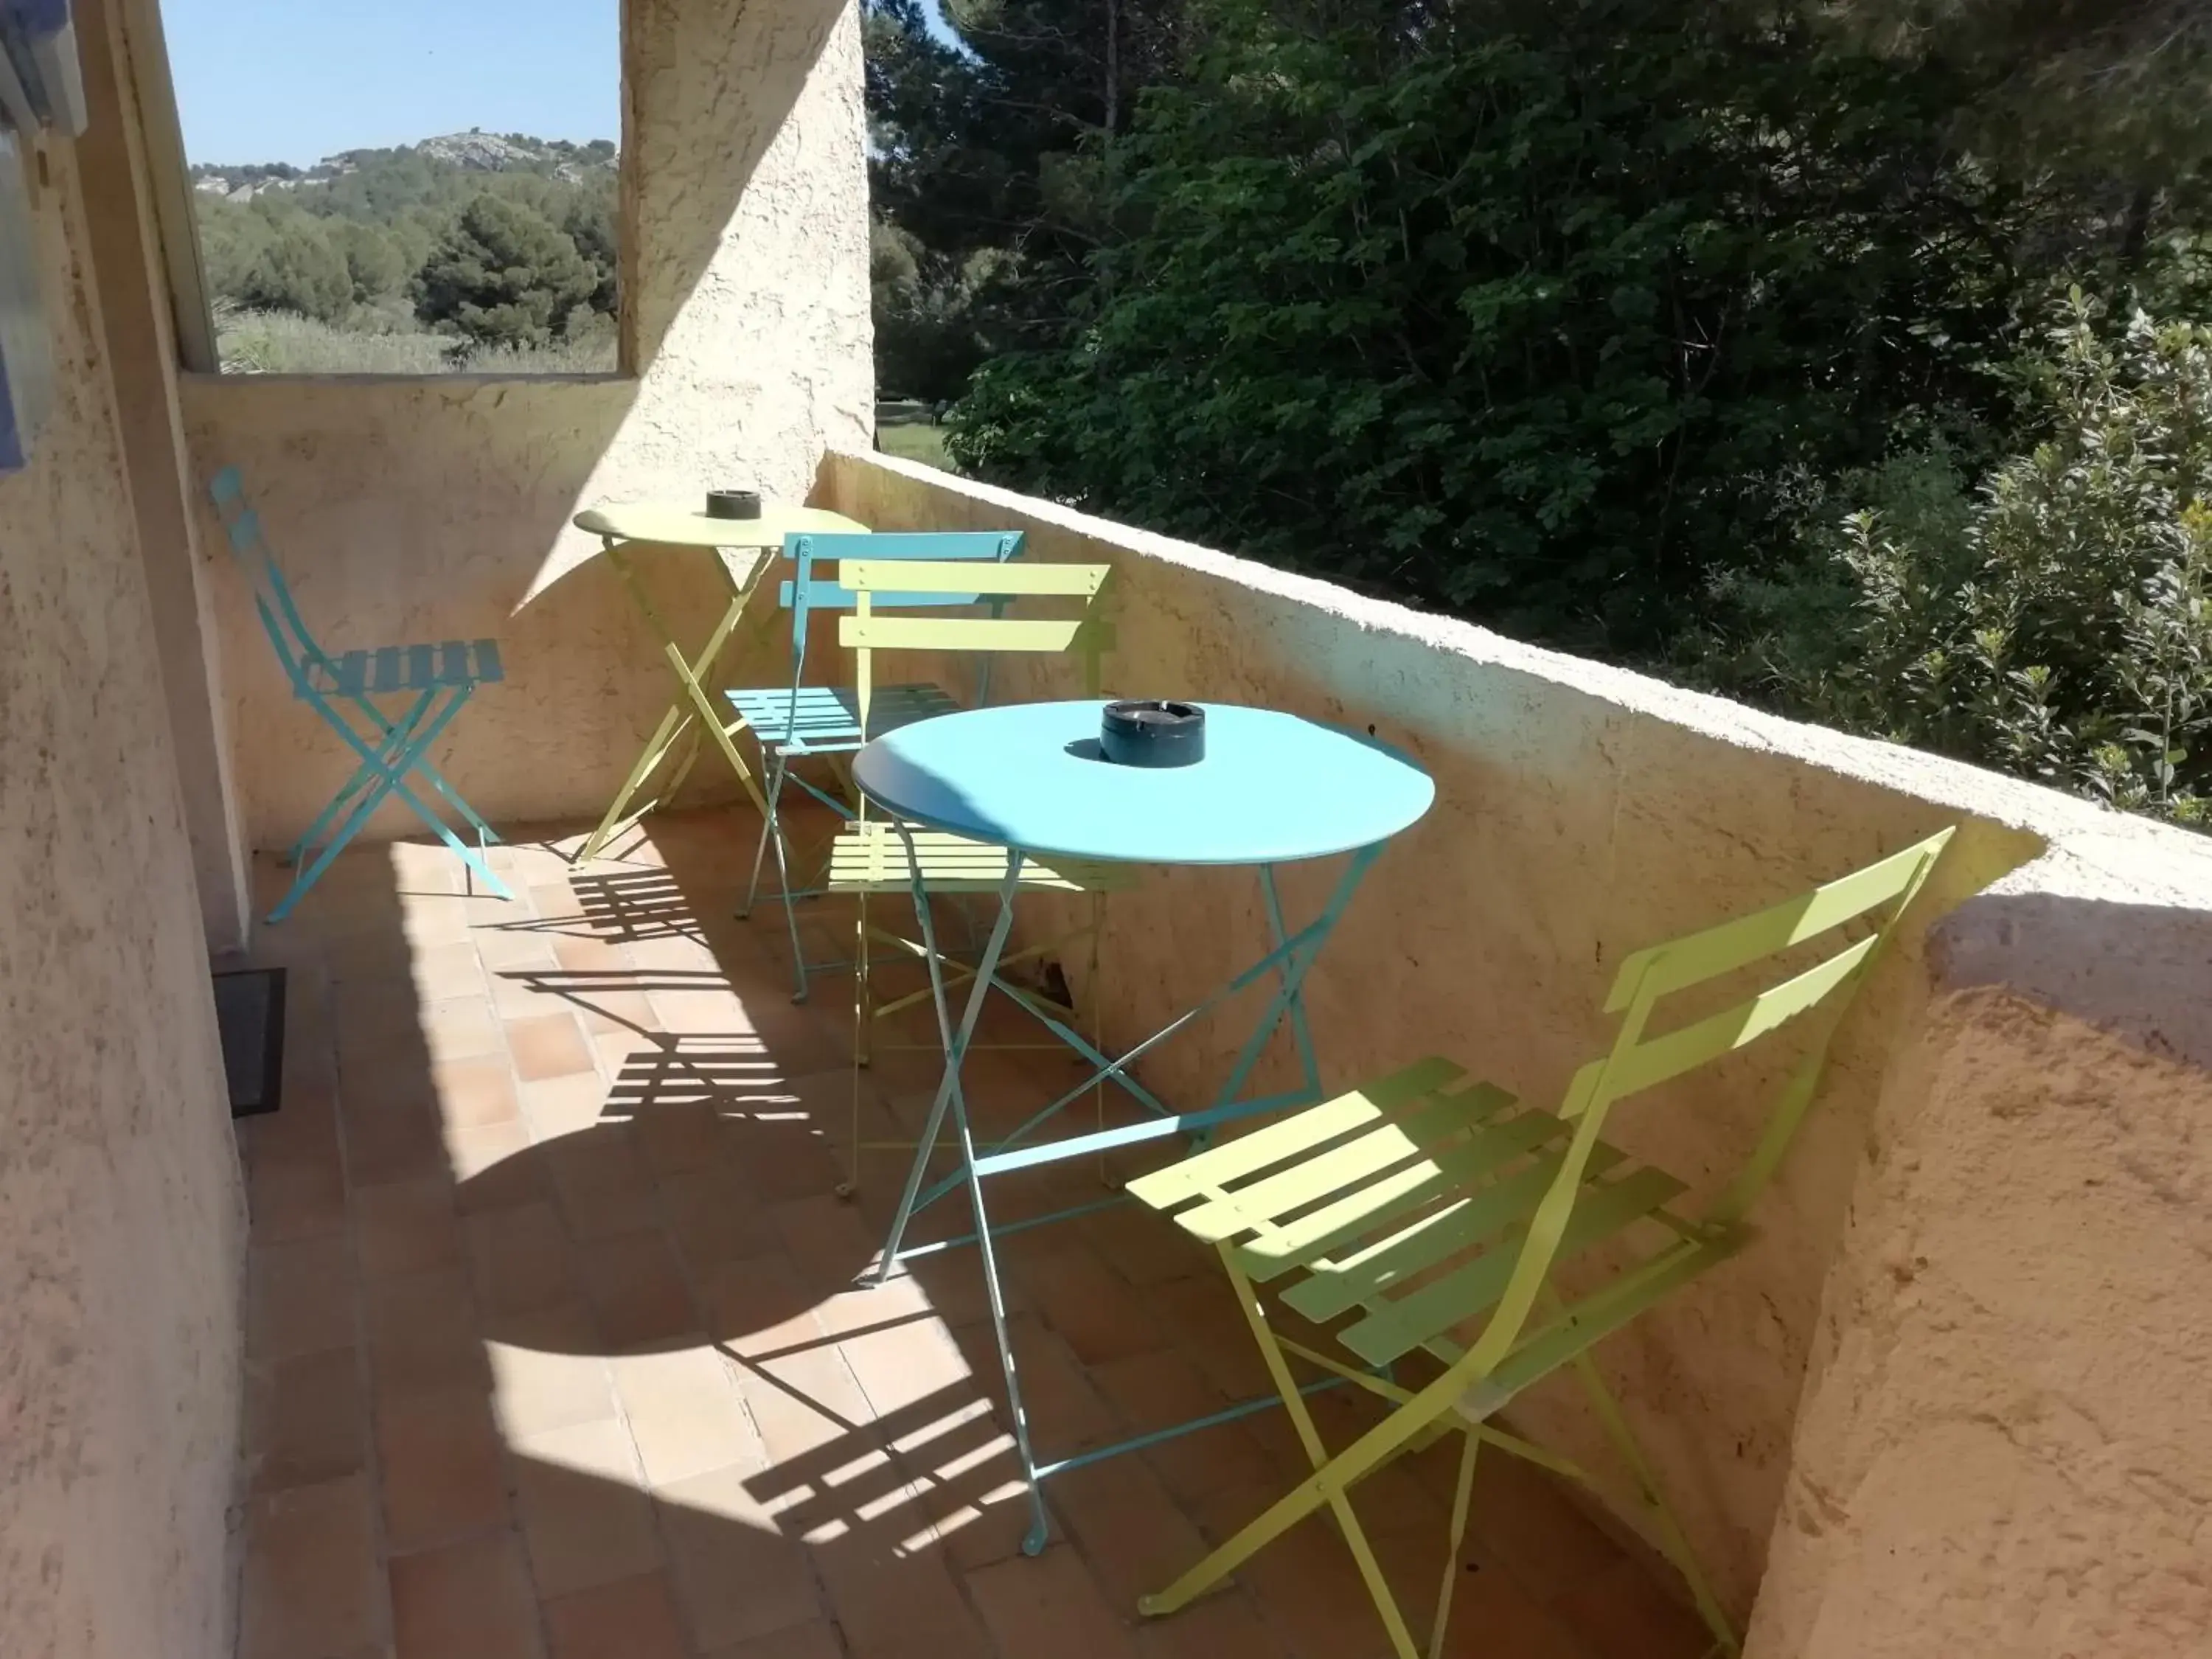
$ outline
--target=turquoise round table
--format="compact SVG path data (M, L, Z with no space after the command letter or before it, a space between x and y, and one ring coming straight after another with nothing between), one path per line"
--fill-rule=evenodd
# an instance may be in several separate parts
M1434 782L1410 758L1376 739L1275 710L1208 702L1203 759L1187 767L1152 769L1115 764L1100 756L1101 701L1003 706L937 716L888 733L861 748L852 768L856 786L908 842L907 859L946 1063L882 1253L868 1277L880 1285L901 1261L959 1245L977 1246L1033 1516L1024 1549L1036 1554L1049 1535L1039 1483L1054 1474L1281 1403L1273 1395L1129 1441L1041 1463L1033 1453L1009 1338L994 1237L982 1184L988 1178L1169 1136L1203 1138L1234 1118L1311 1103L1322 1097L1303 997L1304 979L1365 873L1389 840L1421 818L1434 801ZM1131 865L1246 866L1258 870L1273 948L1153 1035L1110 1058L998 976L1025 860ZM1091 1074L1000 1141L978 1152L960 1075L985 1000L994 988L1005 992L1091 1064ZM956 1024L931 918L924 864L911 838L915 830L941 831L1006 850L997 915ZM1131 1063L1218 1003L1271 977L1263 1010L1213 1103L1199 1112L1172 1112L1130 1075ZM1026 1145L1032 1132L1103 1082L1114 1082L1148 1111L1143 1121L1091 1133ZM1274 867L1342 854L1347 864L1316 918L1294 930L1286 927ZM908 1246L907 1225L917 1212L964 1185L975 1212L972 1234ZM1300 1086L1249 1099L1243 1091L1266 1045L1287 1024L1301 1065ZM928 1185L927 1167L949 1118L962 1167ZM1088 1205L1018 1224L1025 1228L1101 1206Z
M1382 844L1420 818L1433 803L1434 782L1409 759L1379 741L1273 709L1206 704L1206 757L1189 767L1152 769L1109 763L1098 754L1102 702L1088 701L1004 706L958 713L920 722L866 744L854 762L854 778L867 797L898 819L1031 853L1154 865L1262 866L1307 860Z

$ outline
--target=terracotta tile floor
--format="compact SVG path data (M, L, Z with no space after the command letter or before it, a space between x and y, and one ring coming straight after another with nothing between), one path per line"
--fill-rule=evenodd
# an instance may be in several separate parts
M288 923L259 933L257 957L291 967L284 1108L242 1126L252 1211L242 1659L899 1659L902 1656L1357 1659L1388 1651L1346 1551L1322 1522L1310 1521L1249 1565L1237 1586L1165 1621L1139 1621L1133 1605L1304 1473L1289 1425L1273 1413L1070 1474L1048 1486L1059 1528L1042 1559L1018 1556L1024 1522L974 1260L955 1252L878 1291L849 1288L875 1247L899 1166L879 1155L856 1203L834 1196L853 1088L834 985L793 1006L775 916L732 918L748 821L709 812L668 817L593 866L573 868L574 835L499 850L516 902L470 894L460 862L440 848L406 843L349 852ZM1212 1262L1143 1212L1118 1209L1016 1236L1006 1248L1018 1348L1041 1445L1061 1452L1206 1411L1265 1383ZM1492 1659L1690 1659L1707 1646L1695 1622L1540 1476L1498 1457L1486 1462L1449 1650ZM1449 1468L1418 1459L1363 1485L1361 1507L1418 1626L1432 1602ZM917 1056L875 1069L861 1100L872 1131L911 1117L935 1077ZM1349 1436L1366 1408L1335 1394L1316 1401L1325 1434Z

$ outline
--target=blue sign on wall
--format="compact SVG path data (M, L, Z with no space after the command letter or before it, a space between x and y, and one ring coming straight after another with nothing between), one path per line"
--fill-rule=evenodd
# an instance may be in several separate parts
M21 130L34 124L55 128L72 137L82 134L85 123L84 101L70 0L0 0L0 115Z
M69 0L0 0L0 472L25 465L33 437L52 398L51 350L38 289L37 240L27 169L33 165L33 136L45 127L75 137L85 129L85 107Z

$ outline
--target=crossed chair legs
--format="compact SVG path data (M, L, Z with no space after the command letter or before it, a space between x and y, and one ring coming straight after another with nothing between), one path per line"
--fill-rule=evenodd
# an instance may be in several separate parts
M846 805L790 774L791 756L779 749L771 751L768 759L769 782L763 809L763 818L744 901L737 912L739 920L749 918L759 898L761 881L768 854L773 848L777 877L776 897L783 908L794 977L793 1002L804 1002L808 996L810 974L827 963L810 968L805 957L798 924L796 900L819 896L824 887L793 889L790 872L791 855L780 811L784 786L788 780L849 820L852 812ZM823 757L842 770L848 800L856 795L849 776L849 757L832 753ZM819 880L827 884L827 854Z
M924 893L911 894L924 939L916 940L870 923L867 892L856 893L855 929L854 1072L847 1178L836 1188L838 1196L850 1198L859 1188L863 1153L896 1151L912 1156L920 1143L912 1139L867 1140L862 1137L862 1073L875 1057L874 1028L880 1022L971 988L980 964L949 956L935 935ZM1087 919L1079 926L1017 951L999 952L990 969L991 988L1005 995L1043 1027L1049 1040L1029 1043L963 1041L963 1052L1042 1051L1065 1054L1073 1060L1104 1063L1100 944L1103 922L1103 894L1086 893ZM1085 984L1091 988L1091 1020L1087 1038L1074 1029L1081 1015L1067 1002L1003 976L1008 967L1052 961L1072 943L1086 947ZM887 1001L875 1000L871 945L883 945L931 969L930 981ZM1103 1129L1106 1079L1100 1075L1091 1087L1096 1127ZM945 1052L940 1040L896 1046L940 1055ZM1102 1183L1107 1176L1103 1153L1097 1160ZM1072 1095L1048 1110L1072 1103Z
M1227 1275L1315 1473L1158 1594L1140 1598L1139 1611L1149 1617L1171 1614L1226 1581L1237 1568L1310 1515L1326 1507L1341 1533L1388 1632L1395 1659L1441 1659L1461 1564L1478 1453L1486 1443L1601 1492L1602 1485L1581 1466L1517 1435L1459 1415L1457 1407L1468 1383L1452 1369L1420 1390L1410 1390L1383 1376L1357 1370L1275 1334L1253 1282L1237 1267L1229 1243L1218 1247ZM1462 1437L1439 1589L1426 1648L1418 1646L1349 1499L1356 1483L1390 1461L1455 1432ZM1658 1484L1655 1471L1586 1349L1571 1363L1613 1448L1638 1482L1638 1500L1653 1523L1668 1560L1683 1575L1700 1616L1716 1638L1709 1655L1733 1655L1738 1641ZM1343 1450L1328 1454L1288 1363L1293 1355L1394 1403L1396 1409Z
M468 699L472 684L423 690L396 721L363 696L348 699L375 729L367 737L319 692L310 697L320 714L356 754L359 762L352 776L288 852L285 860L296 872L291 887L266 918L271 924L283 921L387 797L397 795L500 897L512 896L483 856L483 850L500 838L450 785L427 757L430 747ZM461 839L406 781L410 773L418 775L459 811L478 836L474 848Z

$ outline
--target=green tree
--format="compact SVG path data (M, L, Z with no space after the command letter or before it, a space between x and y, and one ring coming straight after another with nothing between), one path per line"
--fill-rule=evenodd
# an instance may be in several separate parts
M598 276L567 234L529 206L487 192L469 204L433 252L420 277L419 313L424 319L488 344L544 345L554 337L574 307L589 302Z
M322 222L304 213L288 211L269 217L267 235L238 285L238 298L247 307L291 311L325 321L339 321L350 312L356 289L345 254L336 246Z
M610 173L599 183L576 190L562 211L559 224L592 268L595 283L587 301L593 310L611 315L617 308L617 264L614 179Z
M921 276L919 301L878 312L880 338L898 356L880 366L886 387L912 391L916 354L927 358L948 394L979 356L1060 343L1087 287L1084 266L1107 232L1099 146L1128 126L1143 89L1173 79L1188 42L1189 0L950 0L939 14L957 36L951 43L933 30L920 0L868 0L865 13L872 197L877 216L910 241Z
M233 204L219 197L202 195L196 198L204 277L211 300L244 303L250 275L272 238L269 218L244 204Z
M346 262L355 304L366 304L383 296L402 293L416 267L409 258L404 245L375 226L346 221L333 221L327 229L329 239Z
M1113 154L1117 234L1091 266L1091 321L1067 345L991 362L958 412L953 449L979 475L1440 606L1587 651L1650 657L1702 614L1717 574L1779 560L1790 543L1782 482L1878 459L1900 421L1996 417L2004 399L1987 362L2008 356L2021 296L2040 281L2014 258L2045 223L2039 198L1955 149L1948 131L1973 88L1945 64L1905 65L1824 43L1794 20L1751 24L1702 0L1597 0L1545 9L1543 28L1520 35L1443 13L1396 29L1373 24L1316 38L1252 10L1214 18L1216 40L1189 86L1157 88Z

